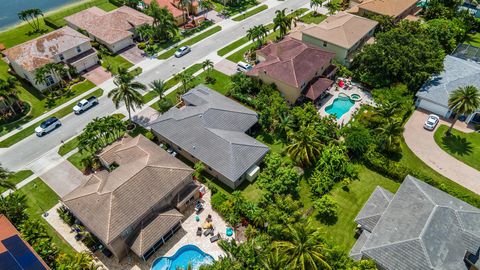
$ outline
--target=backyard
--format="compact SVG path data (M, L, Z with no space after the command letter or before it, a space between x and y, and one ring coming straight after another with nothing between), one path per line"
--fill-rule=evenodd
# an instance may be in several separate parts
M465 39L464 43L467 44L478 47L480 47L480 33L474 33L472 34L468 34L466 38Z
M480 134L475 132L469 133L465 133L455 129L452 130L452 135L447 137L445 134L449 127L445 125L440 125L435 132L434 137L435 141L442 149L457 159L474 168L480 171Z

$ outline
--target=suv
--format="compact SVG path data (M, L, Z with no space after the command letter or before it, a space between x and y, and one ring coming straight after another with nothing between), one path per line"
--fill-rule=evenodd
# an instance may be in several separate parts
M237 71L244 72L245 72L249 71L253 69L253 68L254 67L249 64L241 61L237 63Z
M184 47L180 47L175 53L175 57L177 57L178 58L183 56L191 51L190 47L188 46L182 46Z
M48 133L61 126L61 124L60 120L55 117L51 117L41 123L39 127L35 128L35 131L36 135L40 137L43 136Z

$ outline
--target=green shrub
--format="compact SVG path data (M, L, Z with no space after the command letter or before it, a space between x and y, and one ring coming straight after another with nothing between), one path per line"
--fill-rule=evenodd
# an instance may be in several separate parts
M143 42L139 43L138 43L137 47L142 50L144 50L146 48L146 44Z
M318 217L322 220L327 220L334 219L337 217L338 205L334 198L329 195L325 195L321 197L321 198L314 202L314 207L317 211Z
M61 206L61 207L57 209L57 213L58 213L60 218L67 224L70 226L72 226L75 222L75 218L73 214L64 206Z

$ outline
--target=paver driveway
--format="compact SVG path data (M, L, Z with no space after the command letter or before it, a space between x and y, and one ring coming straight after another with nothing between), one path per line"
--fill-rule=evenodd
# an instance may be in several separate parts
M110 73L105 70L102 66L98 65L91 68L85 73L82 76L87 79L94 83L94 84L98 86L112 77Z
M423 128L423 126L428 114L424 112L416 110L405 125L404 137L407 145L415 154L429 166L446 177L471 190L480 195L480 171L477 170L454 158L440 148L435 141L433 135L435 131L428 131ZM449 123L442 119L437 127L441 124L449 125Z

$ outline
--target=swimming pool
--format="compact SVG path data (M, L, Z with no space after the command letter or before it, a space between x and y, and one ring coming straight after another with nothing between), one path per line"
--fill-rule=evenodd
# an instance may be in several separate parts
M335 115L336 119L338 119L343 116L346 112L348 112L355 102L351 100L348 96L338 96L338 97L334 99L333 103L325 108L325 110L328 114Z
M208 254L204 252L195 245L186 245L178 249L174 255L170 257L162 257L158 258L154 261L152 265L151 270L175 270L179 268L186 269L189 263L191 263L192 269L195 270L199 269L201 265L208 264L214 261L213 257Z

